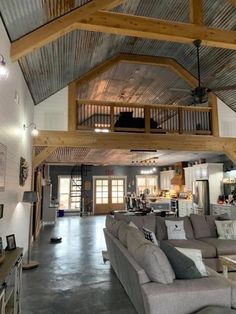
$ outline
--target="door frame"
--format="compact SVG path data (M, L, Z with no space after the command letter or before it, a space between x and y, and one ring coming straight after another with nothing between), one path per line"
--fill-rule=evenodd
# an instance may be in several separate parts
M94 216L95 208L95 180L98 179L124 179L124 195L127 195L127 176L102 176L104 175L99 176L95 175L97 176L93 176L93 214Z

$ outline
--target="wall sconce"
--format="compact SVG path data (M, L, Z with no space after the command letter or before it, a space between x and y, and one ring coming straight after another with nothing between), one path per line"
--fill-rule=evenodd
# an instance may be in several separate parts
M6 80L8 78L9 72L8 67L7 69L6 63L2 54L0 54L1 59L0 64L0 79L2 80Z
M23 128L25 130L28 128L34 127L33 128L31 132L31 134L33 137L37 137L39 133L39 132L36 127L36 124L34 123L30 123L29 126L26 126L24 123Z

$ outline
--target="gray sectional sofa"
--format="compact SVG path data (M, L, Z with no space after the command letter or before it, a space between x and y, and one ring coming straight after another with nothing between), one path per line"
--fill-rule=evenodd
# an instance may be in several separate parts
M160 217L153 216L133 217L122 216L116 217L121 220L114 219L110 216L107 216L104 232L107 248L111 265L116 274L139 314L184 314L195 313L205 307L210 305L223 306L229 308L236 308L236 285L223 277L210 268L207 268L209 276L204 278L183 280L175 279L175 275L164 252L159 248L144 238L143 234L137 229L128 226L127 221L132 220L140 229L144 226L153 231L158 235L159 241L167 241L165 238L165 231L163 227L163 218L159 221ZM199 241L192 237L190 221L184 218L189 228L188 233L189 239L185 241L200 247L205 245L206 248L211 245L203 241ZM213 250L210 258L213 258ZM222 310L222 314L227 313ZM197 240L200 244L196 244ZM162 224L162 229L159 228Z
M201 250L204 261L206 265L219 272L222 271L222 267L218 257L221 255L232 255L236 254L236 240L223 240L218 238L215 222L216 217L208 215L203 216L201 215L191 214L189 218L188 216L179 218L173 217L167 217L165 218L151 214L146 216L133 216L115 213L115 219L127 222L133 221L140 229L144 226L146 226L156 234L157 240L162 241L166 241L176 246L184 248L193 248ZM184 224L187 240L167 240L167 232L165 224L165 220L184 220Z

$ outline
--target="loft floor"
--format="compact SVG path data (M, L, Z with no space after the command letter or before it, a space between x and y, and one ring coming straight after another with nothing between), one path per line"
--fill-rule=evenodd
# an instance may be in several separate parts
M39 268L23 273L22 313L27 314L71 314L75 313L88 314L94 313L113 314L132 314L136 313L134 308L120 283L108 262L104 266L101 253L106 247L103 235L103 228L105 224L105 216L90 217L66 216L58 219L56 226L44 226L40 234L39 239L35 242L32 254L32 259L36 259L40 264ZM62 236L62 242L58 244L50 244L50 238L53 236Z

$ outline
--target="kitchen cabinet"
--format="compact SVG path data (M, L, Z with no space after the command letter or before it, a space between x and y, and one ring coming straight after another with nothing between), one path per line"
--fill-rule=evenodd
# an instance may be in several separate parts
M175 173L175 171L173 170L167 170L169 171L164 171L160 172L160 186L161 190L170 190L172 187L171 183L171 179L174 177Z
M9 313L16 314L21 314L20 303L21 289L22 267L22 254L23 250L20 248L14 249L16 250L8 251L3 253L4 259L1 264L0 271L0 281L1 285L0 294L0 314L5 314Z
M186 167L188 168L184 168L185 182L185 187L187 191L192 191L194 178L194 171L193 167Z
M231 219L235 220L236 218L236 207L235 205L219 204L211 204L210 207L210 214L214 216L223 215L223 214L227 214L229 219Z
M191 213L193 213L193 205L192 200L185 200L179 199L178 202L178 209L179 217L190 216Z
M207 163L203 164L193 165L194 176L194 180L209 180L210 176L212 177L214 175L218 174L220 178L220 181L222 181L223 175L223 164L219 163Z
M218 197L220 195L223 193L223 187L222 183L223 175L223 164L221 163L205 163L207 164L202 164L194 165L193 168L193 173L194 181L199 180L208 180L209 186L209 203L212 204L217 203ZM193 187L193 194L195 194L195 191Z

